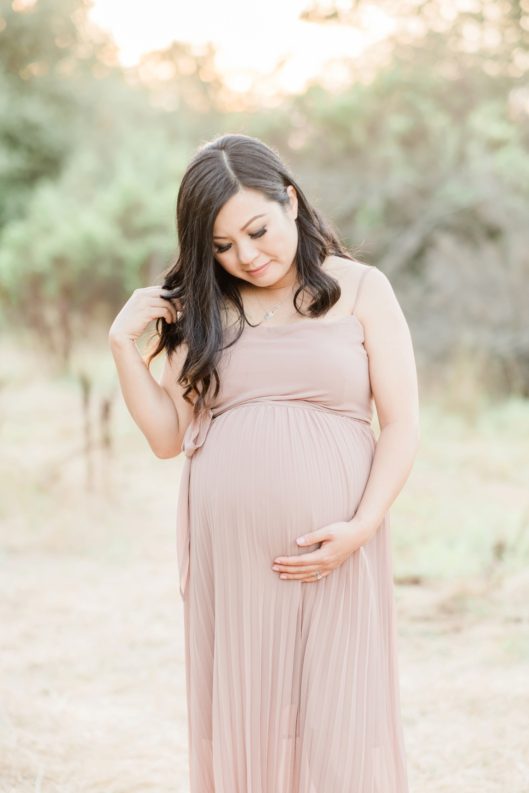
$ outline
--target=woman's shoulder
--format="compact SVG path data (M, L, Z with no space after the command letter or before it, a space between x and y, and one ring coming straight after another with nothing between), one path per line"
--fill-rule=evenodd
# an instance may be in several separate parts
M339 282L343 294L348 296L353 300L364 278L369 272L377 269L377 268L362 261L333 255L328 257L322 264L322 268Z
M349 297L352 307L349 313L354 313L364 326L368 328L375 324L379 325L385 318L389 318L398 326L403 320L404 316L393 286L387 275L377 266L357 261L347 263L342 257L337 265L342 267L342 279L340 283L342 289Z
M328 274L338 279L341 285L342 280L346 280L350 285L358 282L368 270L376 269L374 266L357 259L351 259L335 255L331 255L324 260L322 267Z

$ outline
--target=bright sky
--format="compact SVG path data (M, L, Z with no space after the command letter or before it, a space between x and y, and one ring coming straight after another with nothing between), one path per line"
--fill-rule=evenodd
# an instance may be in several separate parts
M325 73L324 65L331 59L357 58L370 44L386 37L393 27L393 21L373 4L368 7L361 30L346 26L327 24L323 26L301 22L298 18L300 11L307 7L309 0L264 0L259 4L252 4L247 0L136 0L126 4L121 0L93 0L91 17L96 24L110 31L119 49L121 63L126 66L137 63L142 53L167 46L173 40L200 44L212 40L218 51L217 66L232 89L243 91L249 87L252 75L266 76L280 59L286 57L289 61L282 70L281 88L286 91L299 91L312 76L340 80L340 74Z

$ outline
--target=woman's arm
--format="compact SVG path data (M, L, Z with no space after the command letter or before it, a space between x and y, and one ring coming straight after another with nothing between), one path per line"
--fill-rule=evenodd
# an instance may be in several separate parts
M377 442L370 474L361 501L350 524L354 527L355 531L369 539L381 524L385 513L396 498L409 476L418 447L420 435L419 422L419 405L417 375L411 336L406 320L387 276L380 270L374 268L366 276L361 295L355 312L365 328L365 347L368 354L371 385L381 431Z
M109 336L109 343L116 367L124 400L131 416L146 438L156 457L165 458L177 456L181 449L183 434L187 420L181 421L176 405L167 389L158 383L150 372L137 347L135 341L125 336ZM169 381L168 372L169 366L166 361L164 375Z
M145 436L154 453L161 458L175 457L180 453L184 434L192 416L193 406L183 398L184 388L177 382L189 350L184 342L178 348L165 362L165 366L160 383L155 380L136 345L136 341L151 321L161 317L170 323L177 320L177 308L167 297L169 291L155 285L135 290L115 318L109 331L109 343L118 373L120 385L126 405L132 417Z

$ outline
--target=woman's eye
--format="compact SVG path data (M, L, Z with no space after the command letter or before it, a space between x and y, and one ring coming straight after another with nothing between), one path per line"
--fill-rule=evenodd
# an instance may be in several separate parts
M249 236L253 239L261 237L266 233L267 229L268 228L264 227L263 228ZM215 253L220 254L227 252L231 246L228 245L224 246L215 246Z

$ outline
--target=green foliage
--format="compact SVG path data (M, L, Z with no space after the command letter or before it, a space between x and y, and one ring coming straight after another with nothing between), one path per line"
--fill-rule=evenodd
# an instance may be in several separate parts
M162 110L154 108L145 89L126 80L120 68L112 64L113 44L87 25L85 0L41 0L23 10L18 3L0 5L0 63L3 67L0 89L0 297L8 321L31 328L51 351L67 362L77 339L84 338L91 322L106 322L134 289L158 278L175 249L174 213L178 182L189 152L181 127Z
M114 46L101 35L85 36L87 4L84 0L42 0L32 3L0 1L0 227L23 214L31 192L41 179L53 179L58 177L64 164L77 146L82 119L93 102L97 82L95 75L111 74L112 69L104 64Z
M409 43L393 42L392 58L366 82L353 81L343 90L333 93L316 84L290 102L290 111L267 123L267 138L279 146L307 191L331 217L356 255L377 265L393 280L412 328L418 355L433 370L465 350L469 358L486 358L483 375L487 386L529 395L529 341L526 321L529 275L527 214L529 205L529 95L516 74L502 69L487 74L481 51L472 55L454 48L460 40L431 31ZM288 134L283 136L285 118L291 119ZM503 63L503 49L495 54L497 64Z
M281 151L311 199L329 216L351 249L386 272L396 287L412 329L418 357L434 367L459 355L483 362L483 368L501 388L529 394L529 343L526 330L529 230L529 95L523 78L529 58L529 13L526 3L454 2L403 0L377 4L399 18L396 32L379 48L366 53L361 74L351 60L349 85L337 92L313 83L300 97L284 98L271 109L261 109L250 91L245 100L250 110L230 110L230 93L216 72L212 47L199 52L179 42L145 56L137 70L126 75L116 64L113 43L87 24L88 0L41 0L32 4L0 0L0 299L11 322L24 322L64 357L88 324L89 311L105 322L133 288L153 281L174 251L174 206L181 172L197 144L225 131L240 131L260 137ZM313 3L307 18L333 18L347 25L361 17L367 2L357 0L347 11Z
M134 288L144 285L160 275L174 248L174 231L171 221L174 214L175 190L181 165L175 157L171 163L165 159L170 146L163 135L151 136L147 144L141 135L129 138L127 148L114 155L111 180L105 170L105 162L86 150L78 153L59 180L43 182L34 190L25 216L9 224L4 233L0 253L0 286L6 295L13 320L18 315L39 331L53 349L67 360L75 339L84 337L93 312L98 308L120 305Z

